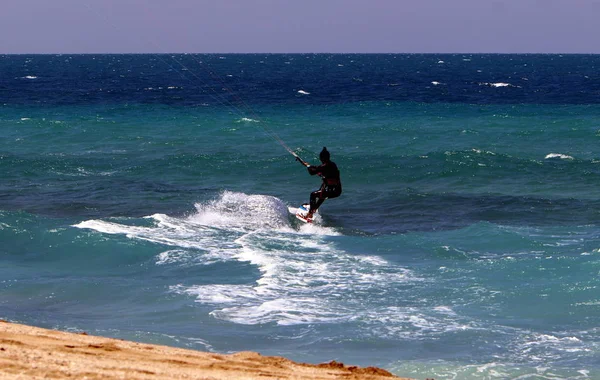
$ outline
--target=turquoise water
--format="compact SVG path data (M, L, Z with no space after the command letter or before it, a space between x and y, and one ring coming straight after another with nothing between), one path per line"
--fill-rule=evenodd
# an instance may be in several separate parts
M314 363L335 360L357 365L375 365L406 377L446 379L555 379L600 378L600 302L597 277L600 269L600 204L595 193L599 184L600 78L594 69L600 56L516 55L145 55L47 56L1 56L0 111L0 317L20 323L217 352L253 351ZM342 172L343 196L325 202L315 225L300 224L291 213L320 185L280 144L280 140L309 162L316 163L319 150L326 145Z

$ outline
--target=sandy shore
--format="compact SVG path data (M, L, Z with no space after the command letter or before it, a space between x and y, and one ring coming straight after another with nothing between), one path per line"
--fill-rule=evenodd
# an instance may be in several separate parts
M0 321L0 379L55 379L59 378L114 379L353 379L384 380L399 379L386 371L375 367L360 368L335 362L316 365L297 363L281 357L268 357L252 352L242 352L230 355L223 355L93 336L62 332Z

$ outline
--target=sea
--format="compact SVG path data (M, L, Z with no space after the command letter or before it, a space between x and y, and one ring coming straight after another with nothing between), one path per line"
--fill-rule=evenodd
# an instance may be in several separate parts
M336 361L352 365L381 367L397 375L419 379L600 379L600 55L402 54L167 54L27 55L0 55L0 319L43 327L219 353L253 351L309 363ZM322 182L296 161L294 154L315 165L324 146L341 171L343 194L322 204L313 225L296 220L294 212Z

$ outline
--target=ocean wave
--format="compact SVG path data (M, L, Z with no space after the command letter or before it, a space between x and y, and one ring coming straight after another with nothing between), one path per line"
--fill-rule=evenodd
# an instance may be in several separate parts
M421 280L409 270L377 256L348 254L330 238L340 234L333 229L323 226L298 223L299 227L294 228L290 210L294 210L275 197L229 192L225 192L213 201L196 205L197 213L181 218L157 214L145 218L151 225L125 224L118 220L90 220L79 223L74 226L108 234L116 234L173 247L158 254L155 261L156 265L206 265L210 263L235 261L246 262L258 268L260 276L254 283L190 285L175 283L170 286L171 292L192 296L196 302L215 306L210 313L213 317L235 323L252 325L268 323L291 325L351 321L357 318L374 321L381 319L372 310L384 311L369 305L371 296L360 302L365 304L357 310L355 302L369 294L384 294L399 286ZM407 317L408 323L426 329L428 317L416 319ZM436 311L446 315L453 314L448 308L440 308Z
M555 159L570 160L574 160L574 156L573 158L572 156L558 153L550 153L545 156L545 159Z
M364 318L373 319L372 308L367 305L356 309L356 297L371 292L378 294L377 289L382 290L415 280L411 271L395 265L376 257L356 257L336 248L334 244L320 238L305 238L297 236L279 234L268 238L257 235L246 235L236 241L242 245L236 260L249 262L259 268L261 275L254 285L237 285L217 284L190 286L177 285L172 287L172 291L193 296L197 302L218 306L210 314L216 318L240 324L251 325L269 323L288 325L324 323L336 323Z
M275 323L281 325L318 323L353 320L357 314L353 305L340 299L341 291L351 298L370 292L380 293L389 287L415 280L411 271L388 262L380 257L351 255L338 248L330 238L339 234L333 229L315 224L305 224L295 221L290 212L294 210L275 197L231 192L225 192L213 201L195 205L198 211L190 216L178 218L158 213L144 218L151 224L124 224L119 220L87 220L73 226L102 233L123 235L131 238L174 247L157 254L155 265L205 265L219 261L235 261L246 262L258 268L260 276L254 284L223 284L193 285L173 284L170 288L172 292L194 296L196 302L217 306L210 314L216 318L240 324ZM359 312L366 318L372 318L368 307Z
M485 86L497 88L508 87L520 88L520 86L517 86L509 83L501 82L492 83L486 82L479 82L478 84L481 86Z
M169 90L182 89L184 88L180 86L174 86L170 85L172 86L162 87L164 86L152 87L146 87L142 89L145 91L160 91L165 89Z
M524 363L518 359L516 362L504 362L498 359L493 359L482 363L470 364L469 362L438 360L433 363L429 362L405 360L400 361L395 364L391 368L394 373L400 373L411 378L420 378L424 373L431 374L435 374L435 378L444 379L479 380L484 379L533 379L540 380L544 379L549 380L588 380L597 377L598 372L583 369L569 368L557 368L546 363Z
M58 170L50 170L50 172L56 174L60 176L75 177L103 176L110 176L114 175L117 171L98 171L88 170L82 167L78 167L71 170L72 171Z
M225 191L216 200L195 204L196 212L191 215L183 217L176 217L163 214L155 214L144 217L151 225L135 225L124 224L111 220L87 220L74 225L74 227L94 230L101 233L125 235L130 238L148 241L183 248L197 249L206 252L227 252L223 247L234 249L240 248L240 244L235 241L242 236L259 232L272 233L296 233L327 236L340 235L333 228L322 226L317 223L310 225L305 225L293 218L289 211L289 207L276 197L264 195L250 195L243 193ZM164 257L158 261L168 259ZM231 256L226 254L226 258Z
M258 123L261 121L250 118L244 117L236 121L238 123L244 123L249 122L254 123Z

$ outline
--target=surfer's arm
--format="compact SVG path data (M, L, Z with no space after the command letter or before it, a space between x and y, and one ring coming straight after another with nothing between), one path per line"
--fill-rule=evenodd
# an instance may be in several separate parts
M310 175L314 175L318 174L320 175L322 170L321 169L322 166L314 166L308 165L307 168Z
M300 157L296 156L296 160L306 167L309 168L310 166L310 164L305 161L303 161Z

